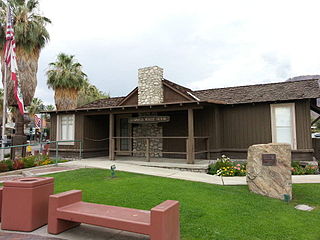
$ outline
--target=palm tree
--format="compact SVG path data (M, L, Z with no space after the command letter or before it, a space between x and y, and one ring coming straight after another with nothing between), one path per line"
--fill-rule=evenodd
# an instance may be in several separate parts
M73 109L77 107L77 100L79 91L83 86L86 82L86 74L82 70L82 65L75 60L73 55L68 55L61 52L57 57L57 61L49 64L49 69L47 72L47 85L55 91L55 102L57 110L62 110Z
M38 14L39 10L39 0L11 0L9 3L13 11L13 17L16 45L17 62L19 71L19 81L25 106L29 106L31 104L35 91L37 83L37 79L36 76L38 68L38 62L40 51L45 45L49 39L49 34L46 28L46 24L51 22L49 19ZM0 28L0 50L2 53L1 57L2 73L4 70L3 50L5 42L5 31L6 25L2 24ZM8 74L7 81L8 91L7 93L9 105L16 106L16 101L13 96L13 84L10 80L10 74ZM6 21L6 15L7 7L3 0L0 0L0 21L4 24Z
M110 97L108 96L110 95L100 90L94 85L90 84L88 80L87 79L85 83L83 86L80 90L78 96L77 106L81 106L91 102L97 100Z
M51 111L55 110L55 106L50 104L45 106L45 111Z
M27 108L29 115L31 115L30 117L34 116L34 115L46 110L45 107L45 106L42 100L38 98L33 98L31 105L27 107Z
M46 24L51 22L49 19L39 14L39 0L12 0L8 3L12 7L13 15L13 22L15 34L16 46L17 62L18 66L19 82L25 106L29 106L31 104L37 84L37 80L36 76L38 68L38 61L41 49L43 48L49 39L49 34L46 28ZM7 82L7 101L9 106L17 106L17 105L13 92L13 82L10 78L10 74L7 74L6 84ZM6 24L0 24L0 45L2 73L4 72L4 58L3 54L4 52ZM24 120L19 111L16 111L16 135L24 135L23 128ZM6 19L7 6L3 0L0 0L0 22L5 23Z

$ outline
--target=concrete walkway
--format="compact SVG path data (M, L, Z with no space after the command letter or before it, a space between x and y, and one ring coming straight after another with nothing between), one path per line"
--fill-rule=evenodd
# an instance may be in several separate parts
M116 170L121 171L136 173L155 176L178 179L200 182L222 185L221 177L210 175L204 173L200 173L187 171L183 171L175 169L170 169L159 167L154 167L144 166L133 164L128 163L130 162L125 163L122 161L110 161L105 158L92 158L88 159L67 162L62 164L65 166L75 166L80 167L95 168L110 169L111 165L116 165ZM233 177L231 178L224 178L225 185L246 185L245 177Z
M26 233L11 231L6 231L0 230L0 239L29 240L147 240L151 239L148 236L144 235L127 232L124 231L89 225L85 224L81 224L80 226L70 229L57 235L52 235L47 233L47 225L44 226L30 233L26 232Z
M177 179L221 185L246 185L246 177L223 177L223 179L218 176L210 175L200 172L182 171L180 170L190 168L190 164L158 163L160 162L143 163L135 161L131 162L122 160L110 161L105 158L93 158L89 159L86 159L61 163L57 167L53 165L44 167L33 168L3 173L0 174L0 182L1 182L17 178L26 177L39 176L54 173L75 170L81 168L95 168L110 169L111 165L116 165L116 170L121 171L129 172L162 177ZM320 183L320 175L294 175L292 178L294 184L303 183ZM176 167L177 165L180 169L171 169L165 167Z
M224 185L246 185L246 177L223 177L223 182L222 181L221 177L207 174L187 171L183 171L175 169L169 169L161 167L157 167L145 166L137 165L134 161L132 164L128 161L110 161L105 158L91 158L63 163L64 166L69 166L86 167L95 168L110 169L111 165L116 165L116 170L129 172L163 177L178 179L193 181L198 182L202 182L212 184L223 185L224 181ZM300 175L298 176L292 176L293 183L320 183L320 175Z

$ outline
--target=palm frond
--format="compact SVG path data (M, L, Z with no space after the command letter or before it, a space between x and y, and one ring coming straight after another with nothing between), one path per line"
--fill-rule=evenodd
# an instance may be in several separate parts
M49 69L47 72L47 78L48 76L47 83L48 87L54 89L60 88L69 89L77 89L77 90L81 89L84 84L86 84L86 74L82 70L82 65L75 60L74 55L68 55L64 53L60 53L57 57L57 61L55 62L49 63Z

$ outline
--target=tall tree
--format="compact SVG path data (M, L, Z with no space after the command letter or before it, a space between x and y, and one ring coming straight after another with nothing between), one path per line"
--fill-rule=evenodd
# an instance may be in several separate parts
M97 100L110 97L108 96L110 95L100 90L94 85L90 84L90 83L87 78L85 83L81 89L80 90L78 96L77 106L81 106L91 102Z
M16 44L16 48L19 82L25 106L29 106L33 98L37 84L37 80L36 76L38 68L38 62L41 49L44 47L49 39L49 34L46 28L46 24L51 23L49 19L39 14L39 0L10 0L8 4L12 7L13 13L13 21ZM7 82L7 101L10 106L16 106L17 104L13 92L13 81L11 81L10 74L7 74L6 84ZM2 73L4 72L4 66L5 68L3 52L4 53L6 24L0 24L0 45ZM24 122L22 117L17 110L16 113L16 133L19 135L23 135L23 124ZM6 18L7 6L3 0L0 0L0 23L6 23Z
M55 110L55 106L50 104L45 106L45 111L51 111Z
M41 112L42 111L46 111L45 106L42 100L38 98L33 98L32 103L27 108L28 112L31 116L29 117L33 117L34 114L37 114Z
M47 72L47 83L48 87L54 89L55 93L54 97L57 110L62 110L73 109L77 107L78 93L82 87L86 84L86 74L82 70L82 65L75 60L74 55L68 55L61 52L57 57L57 61L49 64L49 69Z

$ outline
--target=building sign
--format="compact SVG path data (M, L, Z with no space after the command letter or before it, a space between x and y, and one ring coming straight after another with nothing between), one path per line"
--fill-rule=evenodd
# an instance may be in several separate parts
M265 166L275 166L276 164L276 154L262 154L262 165Z
M148 123L154 123L165 122L169 122L170 120L170 116L138 116L140 117L135 117L129 118L129 123L135 123L139 124Z

